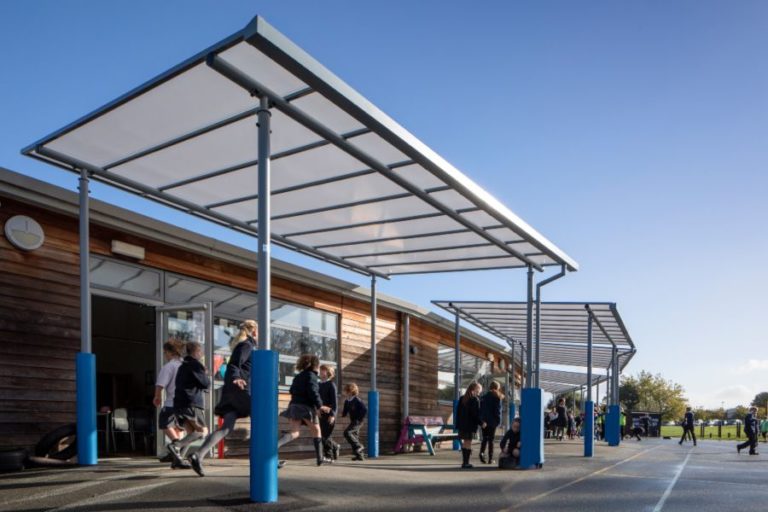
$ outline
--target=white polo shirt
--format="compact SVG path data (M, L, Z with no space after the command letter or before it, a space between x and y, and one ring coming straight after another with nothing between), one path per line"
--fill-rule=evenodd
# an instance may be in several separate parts
M165 400L163 404L164 407L173 407L174 396L175 392L175 381L177 372L182 363L181 359L176 358L171 360L162 367L157 378L156 385L165 389Z

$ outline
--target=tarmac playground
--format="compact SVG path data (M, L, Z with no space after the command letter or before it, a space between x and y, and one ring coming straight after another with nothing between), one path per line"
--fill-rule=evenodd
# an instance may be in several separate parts
M0 511L34 512L51 511L159 511L190 510L206 512L278 510L335 511L596 511L600 510L697 512L768 509L768 451L760 456L737 455L735 442L701 441L695 449L690 443L679 447L676 440L645 439L641 442L629 440L613 448L597 442L593 459L584 458L582 441L547 441L544 468L530 471L505 471L478 463L476 447L473 454L474 470L459 470L460 454L450 450L446 442L434 457L422 452L385 456L359 463L352 462L346 452L334 465L317 467L312 459L292 460L279 472L279 504L261 505L248 502L248 461L240 459L206 460L206 478L200 478L190 470L170 470L154 458L106 459L95 467L32 470L0 476Z

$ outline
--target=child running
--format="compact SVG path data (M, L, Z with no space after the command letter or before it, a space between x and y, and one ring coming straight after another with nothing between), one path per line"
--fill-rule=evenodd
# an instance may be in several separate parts
M226 368L224 383L221 396L215 410L216 415L223 417L223 424L206 438L200 449L190 455L189 460L192 467L199 476L204 476L203 460L214 446L229 435L234 429L237 418L249 417L251 412L250 387L251 361L251 351L256 349L257 323L253 320L247 320L240 324L238 333L230 342L235 345Z
M290 389L291 399L288 408L280 415L289 419L290 423L290 431L282 436L278 442L278 448L299 437L301 425L307 426L312 437L318 466L332 462L324 457L321 450L322 440L318 416L318 411L326 414L330 412L330 407L323 405L319 392L318 372L320 364L317 355L303 354L297 361L296 370L300 372L293 380Z
M363 447L359 440L360 429L367 413L367 408L363 401L358 397L359 391L357 384L353 383L345 385L344 390L346 397L342 413L342 417L349 416L350 422L344 432L344 436L351 446L354 454L353 461L364 461L363 451Z
M159 427L171 442L180 440L183 431L177 424L173 411L173 405L175 393L175 381L178 369L183 364L181 359L184 348L183 342L177 339L172 339L163 344L163 354L166 362L161 369L156 380L155 393L153 400L153 406L160 408L159 417ZM177 466L175 461L172 457L172 468L177 469L181 468L188 469L190 465ZM165 399L162 398L165 391Z
M168 447L169 451L174 459L172 466L183 467L183 460L191 444L208 433L205 420L203 391L210 387L210 381L205 367L201 362L203 355L202 345L196 341L186 343L187 355L178 369L175 382L174 407L174 414L177 420L187 433L185 439L172 441Z
M520 449L521 444L520 423L520 418L515 418L512 423L510 428L505 434L500 444L502 454L499 460L498 467L501 469L513 469L519 465Z
M320 380L319 391L322 401L322 405L330 408L330 412L320 414L320 426L323 443L323 453L325 458L333 460L337 460L340 452L340 445L331 438L335 425L335 415L338 407L337 390L336 386L333 381L335 374L334 369L327 365L321 365L319 372Z
M456 424L462 447L462 469L470 469L474 467L470 463L471 451L471 444L474 436L479 426L485 428L486 424L480 419L480 401L478 396L482 390L482 386L474 380L468 386L464 394L459 401L456 411Z
M481 398L481 412L480 419L485 425L482 429L482 439L479 457L482 463L486 463L485 454L486 446L488 450L488 456L487 463L492 464L495 462L493 458L494 448L495 433L498 426L501 422L502 410L502 402L503 396L500 390L500 386L498 382L492 381L489 386L489 391Z

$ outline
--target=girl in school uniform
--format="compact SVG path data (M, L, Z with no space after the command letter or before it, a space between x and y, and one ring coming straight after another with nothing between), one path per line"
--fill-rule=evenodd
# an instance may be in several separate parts
M486 424L482 429L482 439L479 457L482 463L486 463L485 454L486 446L488 450L488 455L487 464L494 464L493 456L494 448L495 433L498 426L501 422L502 410L502 402L503 396L498 382L492 381L489 386L489 391L481 398L481 421Z
M251 412L250 387L251 361L251 352L257 348L257 323L253 320L247 320L240 324L238 333L230 342L235 346L227 364L221 396L215 410L216 415L223 417L223 425L206 438L199 450L189 456L189 461L192 467L199 476L204 476L203 461L213 447L233 431L237 419L249 417Z
M340 445L331 438L335 425L335 416L338 405L337 389L333 379L335 375L334 369L326 364L319 367L319 376L321 381L319 385L319 391L322 401L322 405L330 408L330 412L320 414L320 426L323 445L323 452L326 459L337 460L340 452Z
M300 372L293 380L290 389L291 399L288 408L280 415L289 419L290 423L290 431L282 436L278 442L278 448L299 437L301 425L305 425L308 429L313 441L318 466L332 462L324 457L321 450L322 444L322 437L319 422L318 412L327 414L331 411L330 407L323 405L320 395L318 373L320 364L317 356L309 354L303 354L297 361L296 370Z
M475 434L479 426L486 427L480 417L480 401L478 397L482 390L482 386L474 380L468 386L464 394L459 401L456 411L456 425L461 442L462 448L462 469L471 469L473 466L469 462L471 455L471 444Z

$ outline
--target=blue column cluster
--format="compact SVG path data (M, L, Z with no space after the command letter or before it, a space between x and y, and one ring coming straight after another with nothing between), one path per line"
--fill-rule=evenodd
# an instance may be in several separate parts
M544 461L544 425L543 414L544 410L543 391L539 388L526 388L522 390L520 415L521 419L521 448L520 467L526 469L540 468Z
M605 425L605 438L609 445L610 446L619 446L621 437L620 432L620 409L619 405L610 405L606 416Z
M379 455L379 392L374 390L368 391L368 452L367 454L369 458L377 458Z
M278 501L278 451L277 447L278 433L278 398L277 385L279 381L278 370L278 353L271 350L253 350L251 354L251 413L250 464L250 498L255 503L273 503Z
M92 353L79 352L76 356L76 383L77 441L78 465L96 465L98 461L97 444L97 434L96 415L97 411L96 398L96 356Z

